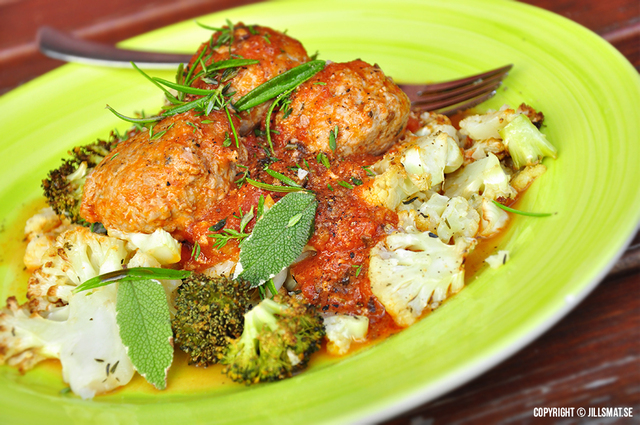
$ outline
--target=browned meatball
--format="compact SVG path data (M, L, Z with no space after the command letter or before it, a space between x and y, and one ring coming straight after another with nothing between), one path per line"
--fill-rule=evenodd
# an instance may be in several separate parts
M402 90L376 66L372 66L360 60L345 63L330 63L320 72L299 87L291 96L290 111L287 117L281 112L276 116L276 140L281 144L297 144L300 150L330 153L330 132L338 125L337 149L336 154L343 156L354 154L380 154L386 151L404 131L408 120L410 109L410 101Z
M305 49L300 42L275 30L255 25L249 26L239 23L234 26L233 33L233 38L229 38L230 31L215 32L210 41L203 43L185 70L186 75L195 64L192 76L199 76L190 84L194 87L212 90L218 88L221 80L223 85L230 83L229 92L236 92L232 97L233 103L261 84L286 71L308 61L309 58ZM239 58L260 60L259 64L254 64L239 68L236 75L226 81L225 71L216 71L205 77L202 73L202 67L198 58L202 58L206 67L215 62ZM240 114L241 122L239 130L240 134L244 135L259 123L263 118L270 103L265 103Z
M225 148L225 133L230 134L230 127L224 112L215 111L207 117L200 117L190 112L163 119L152 129L156 136L144 131L121 143L98 165L86 181L81 208L81 216L89 222L101 222L105 227L128 232L151 233L158 228L171 232L183 230L201 213L210 208L229 191L236 174L236 163L245 159L246 152L242 146L237 150L234 143Z

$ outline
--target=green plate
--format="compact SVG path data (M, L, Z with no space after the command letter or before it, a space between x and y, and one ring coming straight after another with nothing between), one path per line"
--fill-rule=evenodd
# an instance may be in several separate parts
M229 384L198 390L174 377L169 382L179 389L159 393L145 390L145 383L88 402L59 392L64 386L56 369L44 365L22 376L9 367L0 367L0 420L3 424L46 423L51 424L270 423L353 422L379 420L434 398L476 376L506 358L548 329L590 292L614 262L635 231L640 217L640 119L640 84L637 72L615 49L594 34L572 22L542 10L514 2L466 0L317 0L293 1L286 0L252 5L201 18L201 22L219 26L226 19L270 25L302 40L311 54L318 49L322 58L340 62L359 58L379 64L387 74L404 83L451 79L511 63L516 66L496 97L482 107L487 108L525 102L546 113L545 134L559 149L559 159L545 161L549 171L533 185L519 205L524 210L558 213L544 220L517 216L499 248L511 250L512 260L499 270L481 269L462 292L421 322L388 340L338 362L319 361L307 372L289 380L250 388ZM21 239L22 221L40 195L39 182L69 147L106 136L113 127L127 127L104 109L106 102L127 115L141 109L155 111L161 102L161 93L133 71L66 65L0 98L1 160L0 212L5 232L0 233L2 298L24 288L20 250L15 248ZM122 46L192 52L209 34L189 21L130 40ZM157 72L168 79L172 74Z

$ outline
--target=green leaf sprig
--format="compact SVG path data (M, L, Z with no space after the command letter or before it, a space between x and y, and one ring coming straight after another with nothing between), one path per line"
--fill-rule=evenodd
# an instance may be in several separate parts
M230 240L235 239L241 241L250 235L244 231L248 223L255 217L253 205L248 213L244 214L240 209L240 222L239 231L234 229L227 228L221 229L216 229L217 225L211 226L208 231L221 231L221 233L208 234L207 236L216 240L213 247L219 250L227 244ZM226 224L226 218L224 222Z
M118 282L116 298L116 319L121 340L136 371L159 390L166 389L168 371L172 363L173 355L172 333L169 307L165 291L158 280L171 279L183 279L191 275L191 271L144 267L136 267L103 274L84 282L73 290L74 294Z
M514 209L501 204L495 200L492 200L493 203L500 208L508 212L509 212L520 215L534 217L545 217L550 216L556 214L554 213L544 213L528 212Z
M172 364L173 356L172 332L170 314L165 291L161 285L156 281L148 279L127 280L119 282L116 298L116 319L121 340L136 371L159 390L166 389L168 370Z
M255 88L240 99L234 103L234 108L240 112L251 108L270 100L287 91L296 87L320 71L325 67L325 61L319 60L315 60L300 65L285 72L269 80Z
M253 288L262 285L292 263L301 254L304 247L313 233L314 228L315 214L318 203L314 194L306 192L288 193L270 208L255 225L250 236L240 243L239 265L241 270L237 277L249 282Z
M121 281L129 281L143 279L165 280L178 279L183 279L191 275L192 271L147 267L135 267L106 273L95 277L84 282L73 290L74 294L80 292L97 288Z

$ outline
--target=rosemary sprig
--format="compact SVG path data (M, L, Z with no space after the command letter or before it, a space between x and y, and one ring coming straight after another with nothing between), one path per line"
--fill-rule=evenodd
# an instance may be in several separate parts
M545 217L550 216L556 214L554 213L545 213L527 212L514 209L501 204L495 200L492 200L493 203L500 208L508 212L509 212L520 215L534 217Z
M191 275L192 271L145 267L136 267L127 269L119 270L103 274L90 279L75 288L73 291L75 293L100 287L110 284L117 281L128 281L140 279L140 278L161 280L166 279L183 279Z
M278 186L265 183L253 180L254 179L247 178L246 181L250 184L256 187L267 190L275 192L281 192L285 193L301 191L309 191L306 189L301 187L289 186Z
M271 176L281 181L286 185L301 188L301 185L296 182L287 176L275 171L268 168L264 171Z
M325 61L319 60L315 60L303 64L289 70L269 80L257 87L237 101L233 107L240 112L251 108L272 99L289 90L296 87L323 69L325 65Z

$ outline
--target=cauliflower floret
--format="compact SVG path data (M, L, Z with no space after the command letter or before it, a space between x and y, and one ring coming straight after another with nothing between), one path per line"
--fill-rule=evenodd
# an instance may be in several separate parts
M465 237L469 238L475 237L478 231L481 217L466 199L458 196L451 199L445 196L435 193L425 202L416 206L415 200L412 206L416 209L404 209L399 212L400 227L410 234L412 227L422 232L430 232L436 234L443 242L447 243L453 238Z
M492 138L501 139L499 132L502 129L521 113L521 111L516 111L505 104L500 110L491 112L485 114L468 116L460 121L459 125L461 134L469 137L474 140L483 140Z
M455 140L445 132L440 131L420 137L411 134L406 137L401 145L386 154L383 159L374 164L370 169L377 175L371 184L361 192L364 199L372 205L384 206L391 210L396 210L403 200L421 191L423 192L434 189L444 181L444 174L458 169L463 162L462 153Z
M43 209L28 219L25 226L25 236L28 243L23 260L25 265L28 270L35 270L43 265L43 259L47 250L54 244L58 234L78 226L70 223L68 220L61 220L51 207L43 208Z
M91 293L78 293L69 298L69 304L58 310L56 316L65 320L47 319L36 313L31 314L26 305L19 307L14 297L7 299L7 308L0 311L0 364L5 363L17 367L22 371L29 369L38 362L47 358L58 358L61 362L64 381L69 384L73 392L84 398L91 398L97 394L106 392L128 383L134 374L134 369L120 338L116 318L115 306L116 300L116 285L110 285L96 290Z
M328 352L333 355L343 355L347 353L351 346L352 342L362 342L366 340L369 323L369 319L365 316L335 315L323 317L327 340L328 340L327 347Z
M395 233L387 237L373 248L370 255L369 276L372 291L398 325L406 327L414 323L426 308L434 309L450 295L460 291L464 285L464 260L476 242L469 238L458 238L454 245L447 245L434 235L427 233Z
M532 182L546 172L546 167L542 164L538 164L531 166L526 166L517 172L511 179L510 185L519 193L523 192L530 186Z
M509 216L506 211L497 206L493 201L485 197L479 197L480 199L478 209L480 216L480 223L478 236L487 238L497 234L505 229L509 220Z
M508 150L516 169L531 165L535 165L545 156L556 158L557 154L557 150L552 144L547 141L545 136L530 120L527 116L523 114L515 118L507 125L499 131L504 143Z
M430 135L415 138L409 144L403 144L401 158L401 162L407 175L416 186L421 190L428 190L433 186L444 182L444 172L449 173L458 169L463 162L463 157L460 149L456 141L446 133L441 131Z
M450 136L457 143L459 143L458 133L447 116L431 112L425 112L420 115L420 122L421 128L414 133L418 136L424 136L434 134L438 132L444 132Z
M509 185L510 177L503 169L497 157L489 152L488 157L472 163L448 177L444 185L445 195L452 198L456 196L461 196L468 199L475 194L481 194L486 197L491 199L504 198L514 198L517 194L515 190Z
M112 229L108 229L108 235L130 242L133 246L133 250L137 249L142 252L152 257L161 265L167 265L177 263L181 257L179 242L163 229L156 229L152 234L136 233L127 233Z
M124 241L91 232L88 228L78 226L59 235L54 245L47 250L42 261L42 266L33 273L29 280L27 295L31 312L41 312L50 310L54 307L66 304L74 287L89 279L104 273L122 269L130 254L125 245Z
M405 199L418 192L419 190L408 177L401 164L391 163L391 164L377 175L369 186L363 186L361 195L365 201L372 205L383 206L391 210L395 210L401 203ZM372 166L373 172L377 171Z

